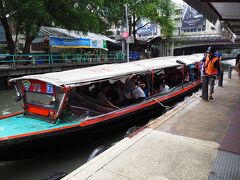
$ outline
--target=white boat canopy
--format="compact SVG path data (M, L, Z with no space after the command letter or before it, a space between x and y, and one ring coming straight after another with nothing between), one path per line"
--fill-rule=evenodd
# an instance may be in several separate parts
M59 72L50 73L34 75L29 75L18 78L11 79L10 82L14 82L22 80L29 80L31 79L38 80L52 84L56 86L68 86L73 87L93 82L108 79L129 75L136 73L146 72L153 70L179 66L179 64L173 61L167 60L175 57L162 57L160 58L155 58L144 60L136 61L128 63L108 64L95 66ZM184 56L180 57L184 60ZM176 60L179 58L175 56Z
M171 56L171 58L165 60L168 61L175 62L179 62L179 61L187 65L193 64L199 62L200 62L204 55L202 54L192 54L194 55L181 56L177 56L175 57Z

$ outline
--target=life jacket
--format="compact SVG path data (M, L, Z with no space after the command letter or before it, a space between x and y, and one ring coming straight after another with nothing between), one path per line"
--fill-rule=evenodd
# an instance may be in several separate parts
M217 61L219 60L218 57L214 57L213 59L210 59L208 55L206 58L205 65L205 73L208 75L216 75L218 74L218 70L217 69L214 65L216 62Z

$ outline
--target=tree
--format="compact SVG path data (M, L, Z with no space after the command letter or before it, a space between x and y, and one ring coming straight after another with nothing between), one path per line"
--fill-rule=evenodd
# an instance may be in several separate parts
M122 21L124 14L123 7L126 2L128 5L129 17L129 33L133 35L135 40L136 40L136 34L138 30L144 27L150 23L155 23L160 25L163 35L167 37L171 36L173 32L174 28L174 24L172 20L172 15L173 17L175 7L171 0L150 0L152 1L146 0L105 0L104 4L104 8L102 14L109 23L112 24L118 25L120 21ZM142 20L147 20L146 24L145 24L140 27L136 28L137 23L138 23Z
M90 31L96 32L103 31L104 27L105 27L102 19L98 16L97 12L102 4L102 0L92 0L90 3L86 0L34 0L36 1L28 0L0 0L0 14L1 22L5 30L6 37L10 53L15 53L16 45L16 40L19 33L24 34L26 39L24 48L23 53L30 53L30 46L33 40L37 36L41 26L50 26L54 23L57 27L58 26L69 29L83 31L85 32ZM11 33L9 22L11 22L14 26L15 31L16 35L15 42L12 38L12 31Z
M9 12L7 5L6 7L6 2L2 0L0 0L0 21L5 31L5 34L9 49L10 54L15 53L15 46L14 42L12 38L12 35L10 27L7 16L8 16Z

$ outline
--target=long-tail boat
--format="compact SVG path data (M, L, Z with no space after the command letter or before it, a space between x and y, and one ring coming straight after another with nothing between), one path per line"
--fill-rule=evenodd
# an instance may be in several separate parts
M22 112L0 116L0 159L3 159L14 150L15 156L18 152L18 148L25 144L33 143L41 140L41 142L49 141L53 137L63 137L73 133L85 132L125 123L131 119L144 116L155 112L196 90L201 86L201 82L199 72L199 61L203 55L196 53L195 55L170 57L162 57L136 61L127 63L109 64L65 71L33 75L28 75L11 79L9 83L15 87L18 100L22 107ZM98 94L102 91L103 84L110 86L112 90L104 100L111 102L110 105L102 101ZM138 86L147 91L144 97L137 99L131 93L133 86ZM163 83L167 85L168 89L163 92L158 87ZM118 94L113 97L114 92ZM121 95L122 101L119 101Z

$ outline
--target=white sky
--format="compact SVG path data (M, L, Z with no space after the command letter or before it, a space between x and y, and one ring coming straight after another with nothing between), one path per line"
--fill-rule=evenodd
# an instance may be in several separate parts
M183 0L172 0L173 2L179 4L183 4L184 3Z

